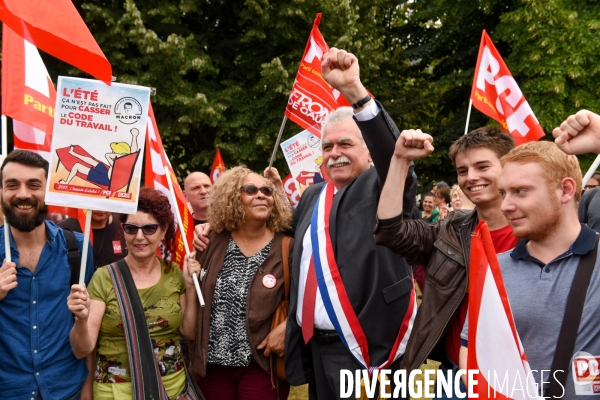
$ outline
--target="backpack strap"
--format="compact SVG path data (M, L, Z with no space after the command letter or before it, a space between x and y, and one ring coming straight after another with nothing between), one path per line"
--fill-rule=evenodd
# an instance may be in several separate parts
M555 379L551 381L549 387L544 393L544 398L558 398L563 396L567 375L571 361L583 310L588 288L596 263L598 248L598 244L600 236L596 235L595 246L591 251L581 257L571 285L567 300L565 311L551 367Z
M285 300L289 300L290 292L290 274L289 259L290 253L289 249L292 237L285 236L282 241L282 256L283 268L284 282Z
M62 228L66 241L67 248L67 252L68 260L71 272L70 285L71 286L79 283L80 272L81 264L81 252L79 248L78 242L73 231L67 228Z

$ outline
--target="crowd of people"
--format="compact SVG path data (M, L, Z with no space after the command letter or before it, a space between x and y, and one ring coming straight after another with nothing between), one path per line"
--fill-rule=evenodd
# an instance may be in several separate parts
M597 232L600 228L600 176L594 175L582 189L582 174L575 154L600 153L600 116L582 109L553 130L555 141L532 142L516 147L512 136L494 127L480 127L457 139L447 152L457 172L457 184L451 187L443 181L417 197L417 161L434 151L434 137L417 129L399 130L380 102L373 99L361 83L358 59L350 53L332 47L322 63L323 78L353 105L330 112L322 126L322 157L329 181L306 188L296 209L291 208L276 168L257 173L241 165L224 172L214 185L205 173L192 172L183 183L195 225L194 250L180 266L171 261L176 227L167 196L149 187L140 189L137 212L128 216L94 210L92 216L93 244L87 258L84 285L74 280L74 266L81 262L82 228L76 220L49 221L44 198L49 164L37 154L16 149L5 158L0 169L2 208L7 223L0 231L0 350L4 356L0 369L0 397L8 399L287 399L291 386L307 384L310 400L340 399L340 371L365 369L416 370L428 359L438 360L443 371L465 369L468 352L468 284L471 234L481 220L487 223L498 258L518 333L532 369L544 372L536 377L541 394L576 398L570 373L558 374L563 393L549 379L558 370L571 371L571 356L579 351L600 355L600 325L594 317L600 296L594 288L600 281ZM583 260L592 260L581 303L575 307L568 299L580 288ZM206 306L200 307L192 274L197 274ZM565 340L562 331L574 326L572 340ZM570 355L565 365L556 362L558 353ZM417 307L415 278L423 297Z

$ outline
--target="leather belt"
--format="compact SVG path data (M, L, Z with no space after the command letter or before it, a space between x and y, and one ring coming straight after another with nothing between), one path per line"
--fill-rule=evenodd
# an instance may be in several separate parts
M315 328L313 338L317 343L322 344L326 344L335 343L341 341L341 338L335 330L323 330Z

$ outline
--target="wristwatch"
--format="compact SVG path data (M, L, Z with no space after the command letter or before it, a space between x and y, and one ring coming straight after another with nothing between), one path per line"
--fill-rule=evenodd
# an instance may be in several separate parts
M368 94L367 96L357 102L351 105L353 109L358 109L362 107L368 102L371 100L371 96Z

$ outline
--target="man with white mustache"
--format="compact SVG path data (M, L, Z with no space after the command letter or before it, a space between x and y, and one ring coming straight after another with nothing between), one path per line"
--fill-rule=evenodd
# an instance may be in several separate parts
M410 268L405 261L384 247L376 245L372 235L377 203L399 131L380 104L372 99L360 81L358 61L353 54L333 48L323 57L322 70L324 79L341 93L353 106L340 108L329 114L321 127L323 164L331 181L315 185L306 189L295 211L293 228L295 239L292 268L289 312L286 335L286 373L288 382L293 385L309 384L309 399L340 399L340 370L347 369L353 371L370 367L397 370L416 312L415 299ZM411 171L406 179L405 208L404 213L407 217L411 214L416 192L416 176ZM343 327L346 322L358 328L351 332ZM335 291L330 290L332 283L337 287Z

